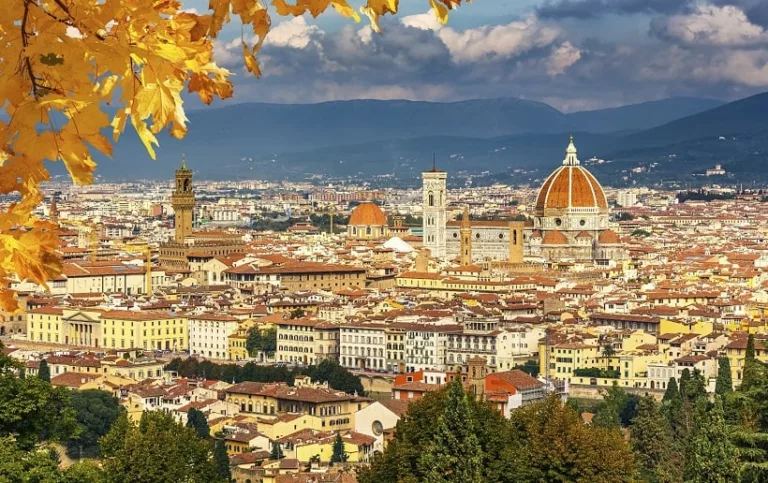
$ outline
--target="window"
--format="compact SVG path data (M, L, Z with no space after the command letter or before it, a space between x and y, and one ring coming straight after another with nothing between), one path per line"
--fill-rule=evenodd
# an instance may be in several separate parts
M428 206L434 206L434 195L432 191L431 190L428 194Z

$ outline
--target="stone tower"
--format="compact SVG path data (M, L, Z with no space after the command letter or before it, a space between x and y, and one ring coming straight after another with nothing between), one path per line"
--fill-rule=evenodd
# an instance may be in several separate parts
M436 169L433 160L433 168L422 173L423 187L423 246L430 250L431 256L435 258L444 258L446 254L446 212L447 194L446 190L447 178L447 173Z
M523 259L524 247L523 242L524 228L525 226L523 221L513 221L509 223L509 262L516 264L523 263Z
M460 231L460 265L465 266L472 264L472 230L470 221L468 208L465 205L463 213Z
M58 226L59 220L58 221L59 213L57 206L55 194L51 196L51 199L49 213L49 220Z
M175 189L172 195L171 200L175 215L174 219L175 225L175 242L181 244L192 234L193 212L195 201L192 186L192 171L187 167L185 159L182 157L181 167L175 171Z

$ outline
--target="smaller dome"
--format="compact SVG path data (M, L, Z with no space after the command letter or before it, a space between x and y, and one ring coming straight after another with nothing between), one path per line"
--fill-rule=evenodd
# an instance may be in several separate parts
M608 229L600 233L598 240L598 244L616 244L620 243L620 240L618 234L612 230Z
M578 239L591 239L594 237L588 233L584 231L582 231L575 237Z
M546 233L542 240L542 244L549 245L564 245L568 244L568 240L566 236L561 232L557 230L553 230Z
M353 210L349 220L348 225L353 226L387 226L387 220L386 216L380 208L374 202L363 202Z

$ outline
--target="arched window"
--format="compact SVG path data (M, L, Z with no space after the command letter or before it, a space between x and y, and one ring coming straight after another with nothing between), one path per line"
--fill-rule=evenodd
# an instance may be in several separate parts
M513 244L516 245L518 244L517 234L517 230L513 230Z
M428 206L434 206L434 195L432 191L431 190L428 194Z
M372 232L372 230L370 226L366 227L366 235L369 235L370 236Z

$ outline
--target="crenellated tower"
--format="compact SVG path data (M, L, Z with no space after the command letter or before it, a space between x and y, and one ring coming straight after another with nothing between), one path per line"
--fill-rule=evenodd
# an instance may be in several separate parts
M175 189L171 196L171 200L174 211L175 235L175 243L184 244L186 238L192 235L193 219L193 212L195 203L194 192L192 188L192 172L187 166L184 157L182 157L181 166L175 172Z

